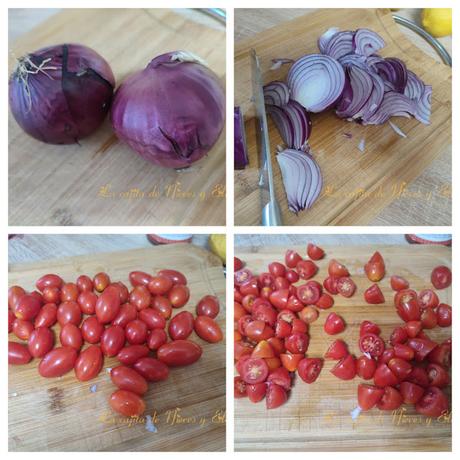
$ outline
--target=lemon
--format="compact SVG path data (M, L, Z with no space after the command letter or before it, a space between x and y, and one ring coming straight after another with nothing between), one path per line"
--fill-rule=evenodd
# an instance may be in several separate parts
M226 261L226 236L222 234L211 234L209 238L208 242L210 250L220 258L225 265Z
M452 9L448 8L425 8L422 12L422 16L421 18L424 29L434 37L441 37L453 34L452 33Z

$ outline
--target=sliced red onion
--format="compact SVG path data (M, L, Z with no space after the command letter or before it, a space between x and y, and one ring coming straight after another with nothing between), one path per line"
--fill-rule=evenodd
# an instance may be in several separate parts
M357 29L354 35L354 52L361 55L368 56L374 54L384 47L385 43L382 37L373 31L365 28Z
M396 58L386 58L374 64L374 67L379 75L383 78L385 84L388 89L402 93L403 93L406 86L408 77L407 73L407 69L404 63L400 60Z
M286 105L289 101L290 93L287 84L281 81L273 81L264 86L263 88L265 104L269 105L278 106L280 107Z
M373 81L373 89L369 98L365 105L362 108L360 112L357 116L361 116L362 120L366 120L372 116L378 109L383 99L385 90L384 83L380 76L370 71L369 75Z
M234 169L243 169L249 164L246 145L244 125L243 115L242 115L240 107L234 107Z
M318 38L318 47L321 53L323 54L327 54L326 51L327 46L330 40L335 34L339 32L339 28L335 27L331 27L333 28L330 28Z
M322 188L322 179L319 166L313 158L310 153L291 149L287 149L279 153L276 157L281 170L283 182L287 197L289 209L296 213L306 209L310 208L319 196Z
M395 124L390 120L388 122L391 128L399 135L404 138L407 138L407 135Z
M424 124L430 124L431 108L432 86L428 85L425 85L423 94L420 98L417 103L416 108L414 115L417 120Z
M311 133L311 120L306 110L300 104L293 100L292 99L289 103L282 107L273 106L267 105L267 113L269 113L277 128L284 142L288 148L299 150L305 150L307 147L307 141Z
M354 48L353 43L354 33L350 31L342 31L335 34L328 42L324 54L325 54L335 59L340 59L340 58L353 52Z
M298 102L309 111L317 113L322 111L330 107L335 103L342 93L345 83L345 74L343 69L339 62L329 56L320 54L311 54L303 57L296 61L290 69L288 74L287 83L291 92L291 97Z
M418 101L422 95L425 89L425 86L418 76L409 70L407 71L408 77L406 86L404 90L404 94L408 97L413 100Z
M365 56L354 54L348 54L338 59L339 63L344 67L346 67L351 65L359 67L365 70L369 70L368 60L369 59Z
M363 120L363 124L381 124L387 121L391 116L400 116L408 118L416 113L416 108L414 102L407 97L400 93L392 91L387 91L384 95L382 102L378 109L371 117L366 120Z
M293 59L283 58L275 58L277 59L272 59L272 65L270 68L270 70L276 70L280 68L281 68L282 65L293 63L294 61Z

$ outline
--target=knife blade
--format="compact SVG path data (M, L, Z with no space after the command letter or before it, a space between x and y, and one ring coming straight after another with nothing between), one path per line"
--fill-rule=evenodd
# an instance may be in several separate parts
M269 140L267 119L263 91L263 83L259 60L255 50L251 49L250 55L251 57L252 77L253 95L257 119L257 125L256 134L258 142L259 164L259 187L261 192L262 212L262 226L275 226L282 225L281 215L275 193Z

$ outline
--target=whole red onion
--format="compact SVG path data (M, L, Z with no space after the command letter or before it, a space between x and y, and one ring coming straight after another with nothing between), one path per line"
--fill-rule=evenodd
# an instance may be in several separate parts
M13 116L24 131L40 141L53 144L72 144L95 131L103 121L110 107L115 81L111 68L104 58L90 48L76 44L62 44L41 49L20 58L16 69L10 77L9 88L10 105Z
M223 127L225 114L225 94L216 75L197 57L188 52L177 51L161 55L153 59L145 69L128 77L116 91L111 111L111 119L116 135L147 160L162 166L174 168L185 168L205 155L216 142Z

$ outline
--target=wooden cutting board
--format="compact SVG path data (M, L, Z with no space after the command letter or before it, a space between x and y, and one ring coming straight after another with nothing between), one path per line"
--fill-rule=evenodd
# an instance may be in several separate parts
M391 119L409 136L405 140L397 135L388 124L381 126L362 126L338 119L332 111L312 115L313 128L310 143L323 175L323 189L319 199L312 208L296 215L289 211L279 168L275 156L276 148L282 141L273 123L269 119L269 134L273 160L276 195L280 204L284 225L366 225L384 208L395 200L406 199L409 206L430 201L445 207L450 208L450 184L428 195L406 190L408 186L440 153L451 151L451 69L427 56L403 35L393 20L389 10L361 9L327 9L308 14L260 33L235 45L235 105L241 106L246 116L246 133L250 163L244 171L235 171L235 225L260 225L261 207L258 186L258 164L253 105L250 100L252 90L250 75L249 50L254 47L259 57L265 83L286 78L289 68L288 64L277 70L270 70L272 58L286 58L297 59L303 55L318 52L316 40L328 28L335 26L344 29L367 27L382 35L386 43L381 55L399 57L428 84L433 86L431 126L422 125L414 119L396 118ZM395 225L418 225L425 221L409 221L394 222ZM364 154L357 148L362 138L366 140ZM344 133L351 133L352 139L345 138Z
M106 369L119 364L116 358L105 359L103 369L97 378L85 383L77 381L73 372L56 379L42 378L37 372L38 359L24 366L9 366L8 414L9 418L9 451L220 451L225 450L225 343L211 344L205 342L193 333L191 339L203 347L203 354L199 361L187 367L171 369L169 378L163 382L151 383L145 398L147 414L151 415L158 432L154 433L146 431L144 418L130 421L112 412L107 400L115 388ZM55 272L67 280L75 280L82 272L91 275L104 270L115 280L120 280L128 285L128 272L138 269L152 273L162 268L176 268L186 275L191 291L191 298L185 309L195 313L196 302L207 293L220 298L221 311L216 320L225 331L225 280L220 260L211 253L195 246L178 244L153 248L66 258L39 263L10 265L9 285L19 284L28 289L33 289L36 278L46 273ZM59 326L55 326L58 344ZM19 340L10 333L10 340ZM89 390L96 384L96 392Z
M265 401L255 404L246 399L235 399L235 450L374 451L451 451L451 428L450 421L429 420L416 414L412 407L406 406L395 414L382 412L376 409L361 414L355 423L351 420L350 411L357 406L357 386L362 380L357 377L351 381L341 381L328 372L333 366L333 361L326 361L318 380L309 386L296 376L287 404L277 409L266 410ZM315 279L321 282L327 275L327 264L331 258L336 258L347 266L357 285L357 293L350 299L335 295L335 305L328 311L321 311L318 320L310 326L310 342L307 357L322 357L330 344L337 338L345 340L351 352L357 356L361 354L357 345L360 323L364 320L374 321L382 328L382 338L388 339L394 327L401 323L393 305L393 292L389 285L389 275L396 274L403 276L410 282L411 288L418 290L431 287L430 276L433 267L443 264L451 267L451 252L449 248L433 246L346 246L340 247L325 247L327 258L318 262L320 269ZM363 292L370 284L363 272L363 266L377 248L385 259L387 275L379 284L386 299L385 305L367 305L363 299ZM267 265L274 260L283 261L285 248L279 247L252 248L237 249L234 254L245 261L247 267L257 273L267 270ZM335 336L329 336L322 330L325 319L332 310L341 315L347 324L345 331ZM427 334L437 341L442 341L451 336L451 327L430 329ZM436 292L442 302L451 303L451 288ZM305 254L305 247L294 247L301 255Z
M80 145L62 146L47 145L31 138L20 129L10 113L9 120L9 224L17 225L225 225L225 136L223 132L209 155L182 172L156 166L144 160L114 136L108 118L93 135L82 140ZM193 22L170 10L159 9L66 9L10 45L9 73L15 68L15 58L47 45L68 42L82 43L95 49L110 63L118 85L130 74L144 68L154 57L165 52L182 49L191 51L202 57L225 86L225 30L218 24L215 29Z

